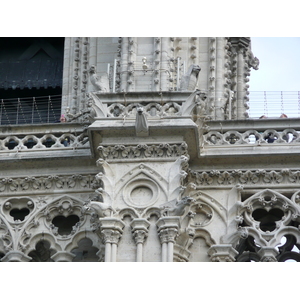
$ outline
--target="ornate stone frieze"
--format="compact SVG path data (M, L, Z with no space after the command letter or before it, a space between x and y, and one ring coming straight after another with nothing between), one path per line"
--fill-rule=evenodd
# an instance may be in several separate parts
M63 190L74 190L78 189L83 190L93 190L101 185L100 183L95 177L96 174L78 174L74 175L60 175L38 176L18 177L4 178L0 178L0 195L14 192L15 193L23 193L35 191L50 191L54 189Z
M179 157L183 155L188 155L187 145L184 141L183 143L179 143L171 144L173 143L159 144L150 144L152 145L147 144L129 145L100 145L98 148L100 158L105 159L134 159L163 158L168 158Z
M262 169L260 170L238 170L220 171L216 170L199 172L195 171L191 171L190 175L191 177L190 179L194 181L196 185L201 186L216 186L241 184L244 185L258 185L283 184L300 184L300 170L292 170L288 169L276 170L266 170Z

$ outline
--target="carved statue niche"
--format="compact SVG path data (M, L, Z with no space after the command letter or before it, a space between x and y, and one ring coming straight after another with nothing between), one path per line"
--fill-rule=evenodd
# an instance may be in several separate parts
M101 76L97 75L96 67L93 65L89 68L90 80L95 89L96 92L107 93L110 91L109 87L109 83L108 74L103 75Z
M136 122L135 120L136 135L139 136L147 136L149 135L147 119L144 113L143 112L143 108L141 107L137 107Z
M181 91L185 90L190 91L194 91L197 85L199 72L201 71L201 69L199 65L192 64L189 68L186 74L182 77L180 85L180 89Z
M179 200L173 200L168 202L160 207L164 210L162 210L162 215L165 216L182 216L184 213L186 205L187 206L196 201L192 198L187 196Z

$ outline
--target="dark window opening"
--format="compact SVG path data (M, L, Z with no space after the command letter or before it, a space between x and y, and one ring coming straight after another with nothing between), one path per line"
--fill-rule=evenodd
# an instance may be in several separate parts
M281 220L284 215L284 212L279 209L275 208L268 211L264 209L257 209L252 213L252 217L261 224L259 226L262 231L269 231L271 232L276 229L276 221L277 221Z
M62 86L63 68L64 38L47 38L29 37L27 38L0 38L1 47L0 52L0 125L28 124L39 123L48 123L59 122L61 111L61 102Z
M247 262L256 261L260 261L260 258L258 254L256 253L259 251L260 247L256 244L255 239L251 236L249 235L248 237L244 239L240 239L239 243L236 248L236 249L239 253L236 257L236 261L241 262Z
M29 256L32 258L31 262L52 262L51 256L55 254L56 251L52 249L50 249L50 243L47 241L43 240L38 242L35 247L35 250L31 251L28 256Z
M29 209L25 208L20 209L16 208L10 211L10 215L14 218L14 221L21 220L19 221L23 221L28 214L30 213Z
M97 253L99 250L95 247L93 247L92 242L89 238L83 238L83 239L79 241L78 245L79 246L71 251L75 256L73 260L73 262L95 262L99 261L99 256L98 258Z
M68 235L72 232L73 228L79 221L80 220L78 216L76 215L71 215L67 217L61 216L61 215L53 218L52 223L54 226L58 228L58 234L63 235Z

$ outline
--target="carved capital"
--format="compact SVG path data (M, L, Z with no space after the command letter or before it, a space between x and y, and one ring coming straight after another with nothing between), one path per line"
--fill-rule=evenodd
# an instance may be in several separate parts
M214 245L208 250L208 254L211 258L211 261L214 262L231 262L235 261L235 258L237 254L238 256L238 251L237 251L233 248L231 244L225 244L221 245Z
M101 230L101 234L103 242L103 243L118 244L119 240L121 236L121 234L118 230L108 229L103 229L105 230Z
M158 235L159 235L161 243L166 243L170 242L175 243L176 237L177 239L178 231L176 228L168 228L160 230Z
M280 253L274 248L272 247L262 247L258 252L259 256L260 254L261 260L259 261L264 262L277 262L276 256Z
M144 230L137 230L133 231L133 237L137 245L138 244L143 244L146 239L148 235L148 233Z
M116 244L120 241L119 240L122 235L124 226L125 226L125 223L115 218L100 218L100 230L102 238L104 243L109 243Z
M159 219L156 224L158 228L158 230L166 228L175 227L175 228L179 228L180 221L180 217L176 216L166 216Z
M137 244L141 243L143 244L148 235L148 231L150 224L146 219L135 219L129 224L131 225L133 237L136 243Z

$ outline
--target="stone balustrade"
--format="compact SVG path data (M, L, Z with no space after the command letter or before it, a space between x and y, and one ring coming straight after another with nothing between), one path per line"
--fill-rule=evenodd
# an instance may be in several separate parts
M18 126L2 126L2 131L0 135L0 152L15 152L45 150L89 149L89 144L88 137L85 135L83 126L69 123L59 124L26 125Z
M238 144L251 144L258 143L256 144L271 143L295 143L300 142L300 132L293 129L284 129L283 131L279 131L268 129L263 132L259 132L255 130L250 130L243 132L233 130L222 133L218 131L212 131L204 135L204 140L205 144L212 145L223 145L227 144L228 145L233 144L237 145Z
M146 93L140 92L138 93L133 92L129 93L108 94L94 93L89 95L90 99L97 111L98 117L111 118L133 118L135 119L138 107L142 108L145 115L150 118L174 117L183 115L186 105L187 107L187 99L191 96L191 92L169 93L171 92ZM206 94L199 91L199 97L202 99L206 99ZM74 118L78 116L77 115L72 117Z
M236 121L222 121L217 123L216 121L210 122L207 123L206 132L203 136L204 145L230 145L255 144L259 145L261 144L300 143L300 127L298 122L297 124L298 119L271 119L269 120L254 120Z

